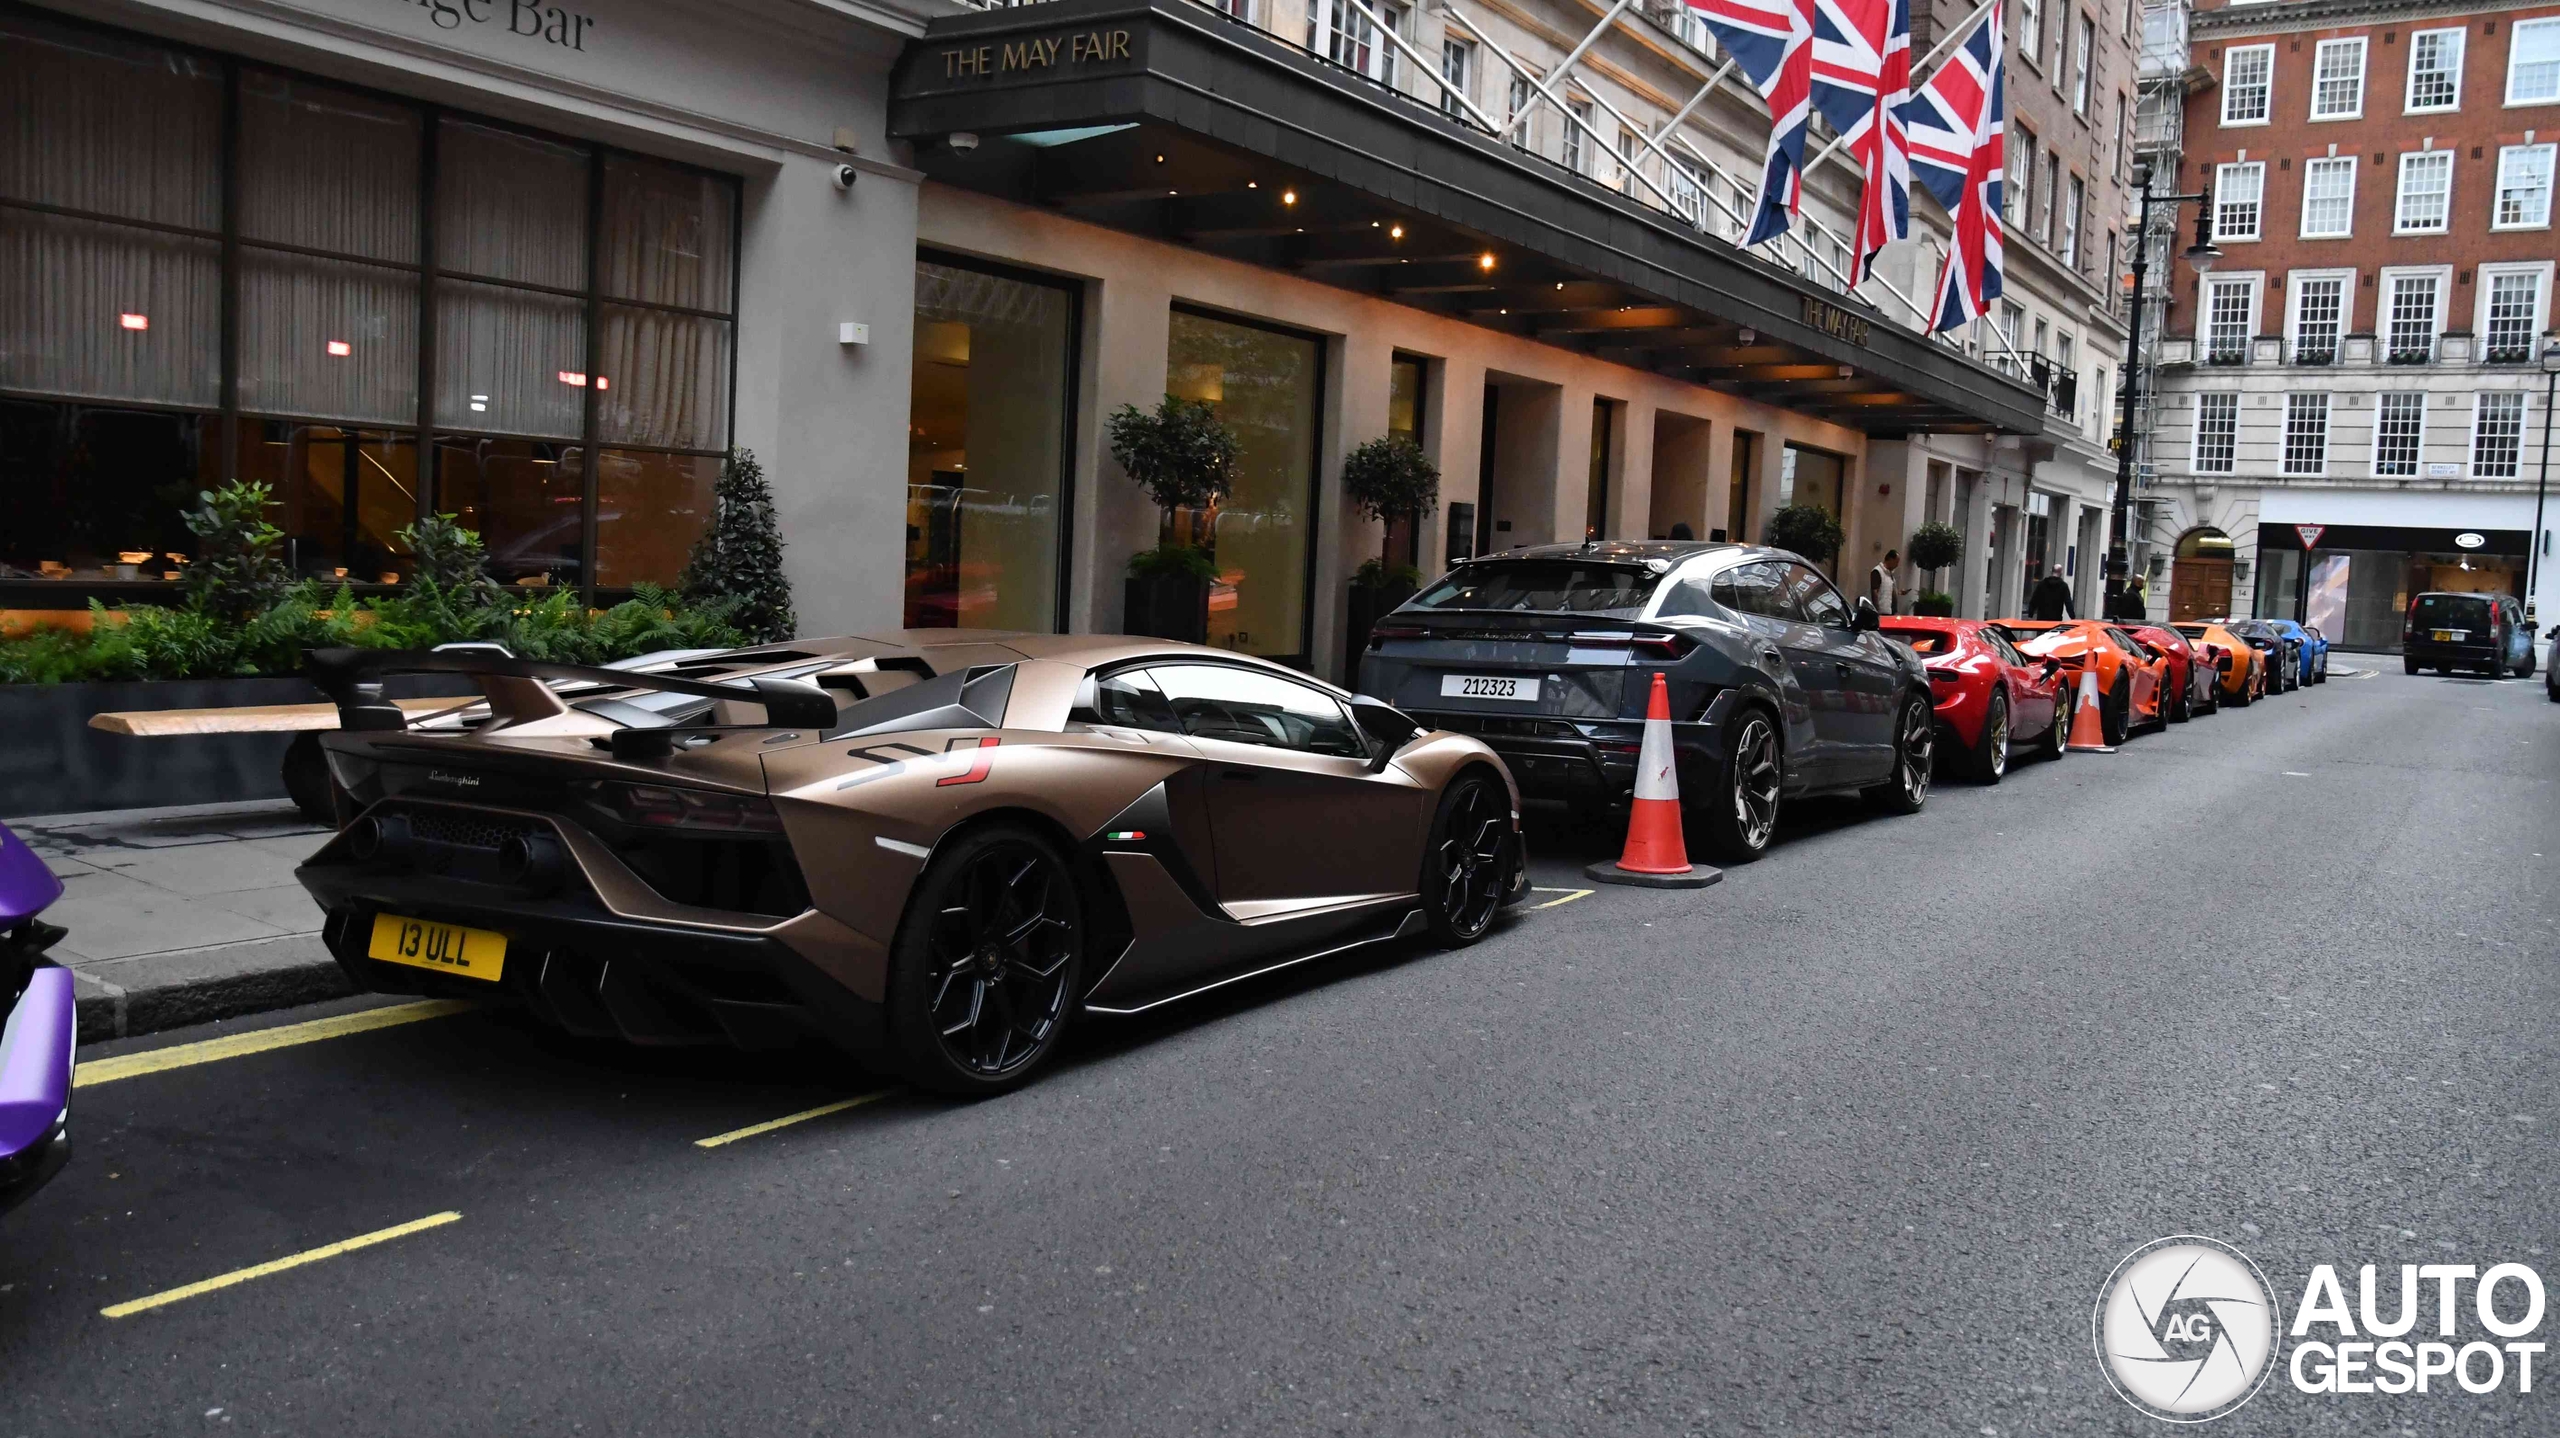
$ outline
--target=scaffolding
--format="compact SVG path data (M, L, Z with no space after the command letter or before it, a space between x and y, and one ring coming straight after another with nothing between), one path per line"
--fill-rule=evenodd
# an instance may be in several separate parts
M2170 300L2177 271L2173 268L2181 209L2171 204L2151 208L2147 232L2136 237L2149 277L2138 325L2139 343L2120 393L2129 410L2134 490L2131 500L2143 518L2132 538L2136 571L2150 568L2165 549L2151 529L2163 506L2153 441L2158 410L2155 397ZM2154 0L2144 6L2134 141L2137 179L2146 177L2154 191L2177 191L2182 167L2185 99L2194 81L2188 47L2189 0ZM2128 274L2114 299L2120 310L2130 311L2131 292Z

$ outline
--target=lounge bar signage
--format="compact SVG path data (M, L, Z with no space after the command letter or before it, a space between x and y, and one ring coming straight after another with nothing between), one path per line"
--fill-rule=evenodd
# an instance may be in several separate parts
M1075 30L1047 36L945 47L941 49L942 77L955 80L1037 71L1132 59L1131 33L1126 27L1104 30Z
M1818 298L1808 296L1803 299L1803 320L1809 326L1821 332L1859 347L1866 347L1870 341L1870 323L1868 319Z
M452 31L467 23L476 26L503 25L505 32L517 39L549 44L582 52L594 19L558 6L542 5L529 0L402 0L412 8L422 10L435 28Z

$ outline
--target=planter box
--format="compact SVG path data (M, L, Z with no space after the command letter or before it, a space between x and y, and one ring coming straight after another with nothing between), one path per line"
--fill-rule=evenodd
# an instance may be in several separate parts
M0 686L0 818L285 798L282 758L294 735L286 733L139 738L88 729L90 716L110 712L325 702L318 690L300 678L264 678ZM475 694L476 686L459 675L401 676L385 682L390 697Z
M1361 664L1367 650L1369 637L1377 619L1393 611L1417 592L1416 586L1400 584L1378 587L1354 584L1348 587L1345 630L1345 660L1342 672L1344 687L1359 692Z
M1202 644L1207 642L1207 609L1210 586L1206 580L1177 576L1127 577L1124 582L1124 632L1130 635Z

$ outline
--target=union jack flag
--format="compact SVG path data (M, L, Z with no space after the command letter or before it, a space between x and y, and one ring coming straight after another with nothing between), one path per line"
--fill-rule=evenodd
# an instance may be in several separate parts
M1807 128L1812 107L1813 41L1817 0L1687 0L1739 68L1768 101L1773 123L1755 211L1744 244L1755 245L1785 232L1800 209L1802 171Z
M1847 284L1853 289L1867 276L1874 256L1888 243L1908 237L1911 167L1904 115L1910 103L1910 29L1908 0L1816 0L1811 97L1860 165L1864 179Z
M1935 307L1934 331L1950 330L1984 315L2003 291L2002 217L2004 198L2005 113L2002 4L1992 3L1970 36L1915 94L1907 112L1911 173L1955 217L1953 243L1942 269Z

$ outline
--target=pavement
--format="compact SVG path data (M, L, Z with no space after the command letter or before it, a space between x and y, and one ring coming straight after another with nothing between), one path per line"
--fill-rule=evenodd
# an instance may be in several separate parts
M1832 803L1797 806L1772 853L1701 892L1592 888L1578 881L1598 842L1542 829L1535 902L1476 948L1380 947L1131 1021L1083 1024L1060 1068L1010 1097L962 1105L887 1090L818 1052L759 1057L572 1041L499 1009L434 1014L360 999L84 1049L71 1168L0 1226L0 1433L1197 1434L2152 1434L2170 1432L2117 1399L2092 1356L2091 1307L2120 1259L2164 1234L2214 1235L2255 1260L2290 1318L2312 1266L2524 1263L2549 1274L2560 1237L2560 988L2554 985L2557 730L2540 685L2382 673L2138 736L2117 753L2021 763L1998 788L1944 784L1908 819ZM2531 1394L2305 1395L2280 1368L2225 1435L2560 1433L2547 1372Z
M70 930L50 956L75 972L83 1041L147 1033L345 995L350 987L318 937L322 913L293 877L294 867L325 840L328 831L302 817L287 801L16 818L8 824L63 880L65 894L43 917Z

